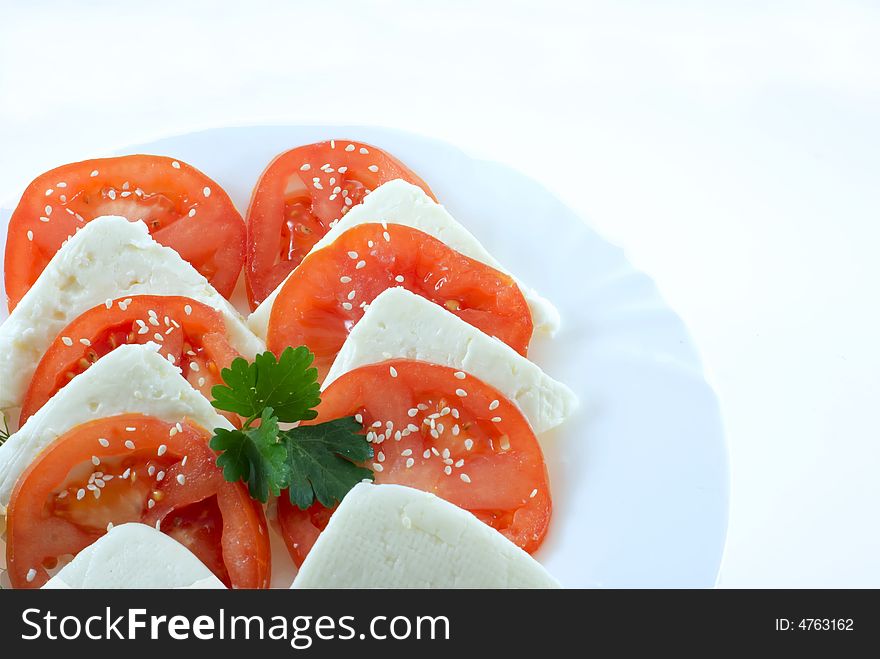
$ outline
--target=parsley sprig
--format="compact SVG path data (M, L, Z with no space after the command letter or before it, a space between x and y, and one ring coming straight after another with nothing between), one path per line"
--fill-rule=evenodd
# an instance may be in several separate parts
M305 346L286 348L278 359L270 351L257 355L253 363L238 357L220 374L225 384L213 386L213 407L237 414L245 419L243 426L235 431L217 427L210 442L211 448L220 453L216 461L228 482L246 482L251 497L265 503L270 495L278 496L283 489L288 488L291 503L302 509L308 508L316 499L324 506L331 507L340 501L350 489L360 481L373 478L372 471L357 464L373 458L373 449L360 432L362 427L351 416L312 425L282 429L278 423L292 424L313 419L318 415L314 409L320 402L320 389L317 379L317 370L311 366L314 356Z

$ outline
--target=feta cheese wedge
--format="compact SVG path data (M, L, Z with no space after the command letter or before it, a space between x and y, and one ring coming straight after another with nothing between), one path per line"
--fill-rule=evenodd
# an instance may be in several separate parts
M233 428L226 418L218 414L208 401L181 376L179 369L158 354L158 344L148 343L124 345L109 353L71 381L58 392L0 447L0 508L7 506L16 481L38 454L60 436L75 426L94 419L129 413L140 413L154 416L169 422L177 422L186 418L210 431L218 427Z
M335 224L312 248L312 253L330 244L345 231L359 224L381 222L408 226L422 231L440 240L456 251L505 273L511 274L497 262L474 236L451 216L445 208L433 200L420 188L400 179L396 179L379 186ZM550 302L517 280L519 286L530 307L535 333L553 335L557 331L560 321L559 313ZM257 335L265 338L272 306L284 282L258 306L248 319L248 324Z
M122 217L106 216L91 221L67 241L51 260L35 283L0 327L0 372L4 373L0 386L0 409L14 408L20 405L36 366L48 347L62 329L83 312L110 299L141 294L188 296L222 312L225 319L230 342L239 352L248 357L265 350L264 343L248 330L243 318L208 282L203 276L173 250L154 241L143 222L131 222Z
M323 383L323 389L347 372L362 366L394 358L404 358L434 363L455 368L492 386L518 406L537 435L562 423L577 407L577 398L568 387L548 376L536 365L499 340L485 334L440 306L403 288L398 287L385 290L372 302L362 318L352 329Z
M222 589L224 585L192 552L169 536L148 525L137 523L127 523L115 527L79 553L44 585L42 589L118 589L139 588L150 589L189 588Z
M344 498L303 563L291 587L298 588L559 588L559 583L531 556L470 513L432 494L400 485L376 485L363 483L354 487Z

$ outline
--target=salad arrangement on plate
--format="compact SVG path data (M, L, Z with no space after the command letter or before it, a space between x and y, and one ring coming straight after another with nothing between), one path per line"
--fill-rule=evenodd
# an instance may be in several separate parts
M439 203L426 183L392 155L357 141L333 140L294 148L273 159L257 183L245 219L218 184L182 160L152 155L120 156L65 165L40 176L29 185L10 220L4 259L9 318L0 326L0 406L8 425L0 446L0 510L5 518L6 577L13 588L192 587L266 588L271 575L270 533L279 533L298 571L291 587L555 587L559 583L530 556L542 543L552 516L552 491L540 436L564 422L578 404L573 393L527 358L531 342L552 336L561 321L553 305L511 274ZM243 269L247 306L230 303Z

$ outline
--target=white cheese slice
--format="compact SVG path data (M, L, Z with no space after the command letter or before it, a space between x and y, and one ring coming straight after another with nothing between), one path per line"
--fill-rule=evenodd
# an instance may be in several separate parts
M35 283L0 327L0 409L14 408L20 405L39 360L61 330L84 311L113 299L142 294L175 295L190 297L220 311L225 318L230 342L239 352L249 358L265 349L263 342L248 330L243 318L209 283L203 276L173 250L153 241L144 222L130 222L123 217L107 216L92 220L67 241L51 260Z
M342 218L315 244L310 253L329 245L345 231L359 224L381 222L403 225L418 229L440 240L456 251L505 273L511 274L498 263L472 234L452 217L444 207L434 201L420 188L400 179L395 179L380 186L368 195L361 204L355 206ZM535 333L553 335L559 327L560 319L558 312L551 303L521 282L516 280L530 307ZM248 319L249 326L258 336L266 337L271 309L283 283L258 306Z
M181 376L179 369L158 354L158 344L149 343L124 345L109 353L71 381L58 392L0 447L0 508L7 506L16 481L38 454L69 429L90 420L128 413L140 413L157 417L168 422L177 422L187 418L209 431L217 427L232 428L228 420L217 413L210 403Z
M225 588L222 582L188 549L167 535L150 526L138 523L127 523L115 527L96 541L78 553L75 557L44 585L43 589L112 589Z
M568 387L545 374L539 367L499 340L485 334L440 306L403 288L398 287L384 290L368 308L362 318L352 329L323 383L322 389L344 374L361 366L394 358L405 358L449 366L471 375L492 386L520 408L536 434L542 433L562 423L577 407L577 398Z
M531 556L470 513L432 494L399 485L376 485L363 483L354 487L345 497L303 563L291 588L559 588L558 582Z

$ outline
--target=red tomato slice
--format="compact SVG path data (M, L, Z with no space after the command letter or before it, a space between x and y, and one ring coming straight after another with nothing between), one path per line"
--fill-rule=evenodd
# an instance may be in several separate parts
M401 286L443 306L468 323L505 342L525 356L533 328L530 310L520 289L511 277L456 251L424 232L401 225L360 224L343 233L333 243L310 254L285 283L273 305L268 326L267 347L278 355L287 346L307 345L315 355L315 364L321 377L325 375L354 324L363 316L365 306L387 288Z
M433 194L426 184L399 160L372 145L344 140L332 140L302 146L279 155L270 164L257 182L247 214L248 232L246 274L247 290L252 309L268 296L301 261L314 245L328 230L333 221L342 217L350 207L361 202L368 193L383 183L398 178L419 186L434 199Z
M100 358L122 344L154 342L160 344L160 354L180 368L184 377L210 400L211 387L221 382L220 370L229 366L239 354L228 342L225 322L220 312L187 297L143 295L112 301L109 307L103 304L86 311L69 324L56 338L39 362L24 399L20 419L20 426L74 377ZM230 414L233 424L238 418Z
M547 471L538 441L519 409L495 389L472 376L444 366L409 360L397 359L358 368L335 380L322 394L315 423L351 415L360 420L375 451L374 473L376 482L406 485L430 492L469 511L527 551L534 552L544 539L552 509ZM330 511L317 504L304 511L291 504L284 492L278 502L279 522L285 542L294 561L299 566L329 519Z
M95 420L71 429L43 451L20 477L13 492L7 514L7 566L13 588L39 588L50 578L47 569L56 565L59 557L77 553L103 535L110 523L140 522L155 526L188 547L225 585L238 588L268 588L270 573L270 549L265 517L261 507L251 500L243 483L228 483L215 463L217 457L208 445L210 433L189 423L171 424L150 416L129 414Z
M215 182L201 172L183 162L160 156L133 155L91 160L65 165L42 174L28 186L10 220L5 257L5 284L10 312L32 285L64 241L86 222L103 215L119 215L132 220L143 220L156 241L174 249L208 279L221 294L228 298L232 293L244 262L246 230L243 220L225 191Z

